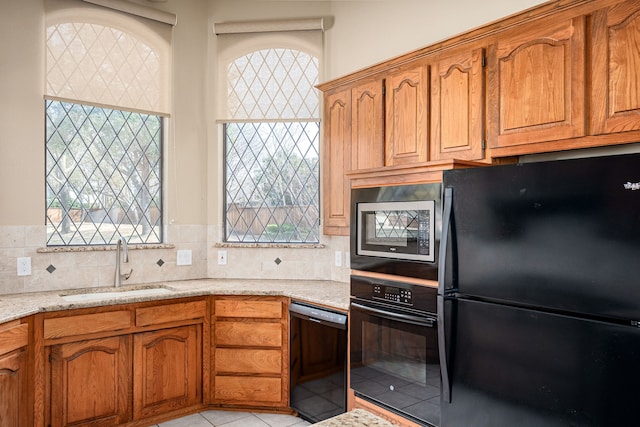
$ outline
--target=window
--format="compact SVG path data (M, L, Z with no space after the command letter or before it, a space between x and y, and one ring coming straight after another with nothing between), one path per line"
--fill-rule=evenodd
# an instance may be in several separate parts
M167 112L168 74L168 50L170 35L159 35L139 20L118 13L87 5L48 13L46 52L47 74L45 104L46 171L45 180L47 246L101 245L112 244L123 235L129 243L162 243L162 153L163 117Z
M125 236L130 243L156 243L161 241L161 152L162 120L159 116L51 100L46 100L46 176L47 242L48 246L107 244L114 242L120 235Z
M307 53L290 48L270 48L253 51L230 62L227 68L227 112L233 119L224 122L225 169L225 240L229 242L254 242L317 243L319 239L319 95L314 87L318 82L318 58Z

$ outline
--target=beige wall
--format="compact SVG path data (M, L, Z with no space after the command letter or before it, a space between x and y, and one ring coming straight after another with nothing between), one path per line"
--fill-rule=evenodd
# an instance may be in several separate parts
M480 2L475 0L373 0L345 1L337 0L332 3L332 13L335 17L333 26L325 33L327 61L325 71L328 79L334 78L450 37L541 3L541 0L487 0Z
M44 220L44 185L43 181L44 153L43 79L44 61L44 20L42 0L27 0L17 2L3 1L0 10L0 97L0 202L0 225L14 225L41 224Z
M173 33L173 109L165 145L165 180L166 240L173 248L131 251L130 257L134 273L128 283L143 283L169 279L185 279L203 277L252 277L348 280L349 268L334 266L335 251L341 251L343 258L348 249L348 239L322 236L323 249L283 249L227 248L229 265L217 266L216 256L222 233L221 196L221 151L218 126L215 122L215 70L216 38L212 30L213 22L326 16L324 81L387 59L539 3L532 0L487 0L480 5L472 0L361 0L357 1L265 0L169 0L159 3L135 0L139 3L177 13L178 21ZM44 125L43 110L44 62L44 0L1 1L0 20L0 274L0 294L7 293L92 286L108 286L113 282L114 251L43 253L37 250L46 246L46 232L44 224ZM16 276L16 258L31 256L33 273L24 277ZM193 250L193 266L175 266L177 249ZM45 270L50 264L57 268L52 274ZM276 258L283 260L282 264L273 263Z

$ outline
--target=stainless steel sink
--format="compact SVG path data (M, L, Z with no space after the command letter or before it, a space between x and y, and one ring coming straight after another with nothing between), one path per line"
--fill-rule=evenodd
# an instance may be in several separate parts
M169 294L173 292L172 290L162 287L152 287L154 288L130 289L116 289L107 291L95 292L74 293L72 294L60 295L63 300L70 302L78 302L104 299L105 300L123 297L143 296L150 295L160 295Z

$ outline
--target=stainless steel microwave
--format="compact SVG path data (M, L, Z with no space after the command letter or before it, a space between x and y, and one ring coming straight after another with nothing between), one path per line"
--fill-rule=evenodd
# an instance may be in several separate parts
M357 254L389 258L431 262L435 261L434 246L435 201L431 200L360 203L357 206Z
M351 197L350 250L351 269L357 270L420 278L430 280L437 280L437 274L441 225L441 183L427 183L352 189Z

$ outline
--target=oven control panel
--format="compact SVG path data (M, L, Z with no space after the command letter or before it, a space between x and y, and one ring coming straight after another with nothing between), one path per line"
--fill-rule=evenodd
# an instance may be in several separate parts
M350 285L351 299L365 305L370 302L377 301L382 305L387 306L395 306L399 309L401 308L417 312L435 315L437 311L437 283L432 286L397 280L392 280L355 275L351 275Z
M413 294L412 290L398 287L379 284L373 284L373 298L388 301L390 301L407 305L413 305Z

